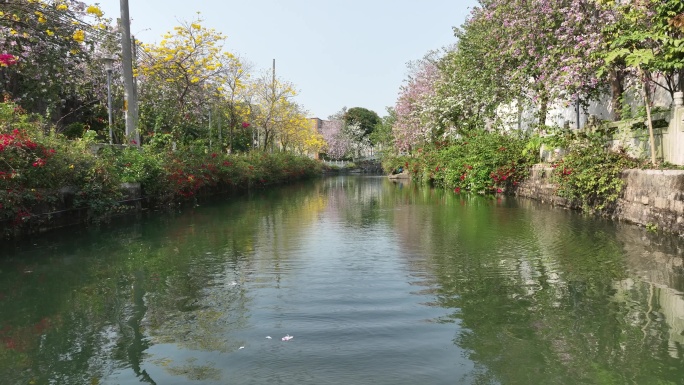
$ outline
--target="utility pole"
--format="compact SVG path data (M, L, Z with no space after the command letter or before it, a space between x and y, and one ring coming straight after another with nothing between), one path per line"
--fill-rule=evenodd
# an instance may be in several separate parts
M138 50L139 46L134 35L131 35L132 53L132 67L133 71L137 71L138 67ZM137 77L133 76L133 81L134 87L133 85L134 92L136 96L136 127L137 129L139 112L138 105L138 86Z
M130 26L130 20L128 0L120 0L121 20L120 26L122 37L122 59L125 95L124 104L125 115L126 117L125 121L127 144L133 144L140 147L140 135L138 129L138 102L135 84L133 76L132 55L132 48Z

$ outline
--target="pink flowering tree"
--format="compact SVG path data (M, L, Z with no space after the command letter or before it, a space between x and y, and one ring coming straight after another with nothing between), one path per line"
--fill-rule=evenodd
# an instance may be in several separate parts
M0 53L5 58L0 66L0 92L15 101L28 111L48 115L53 122L59 122L62 126L72 121L81 121L99 100L96 88L104 89L104 80L98 84L98 79L106 79L102 65L93 63L96 50L96 41L101 41L107 27L101 10L96 6L89 6L82 2L73 0L50 1L10 0L4 2L0 10ZM15 65L7 66L10 62Z
M514 98L525 96L538 110L538 119L540 126L545 124L549 103L560 100L573 101L579 98L584 101L595 97L602 92L596 70L603 64L597 54L603 46L601 28L606 16L594 0L492 0L481 2L481 6L472 10L471 19L473 24L485 23L489 28L490 50L482 53L481 61L495 66L497 72L505 75L508 90ZM469 31L466 23L465 34Z
M396 117L392 130L396 149L400 151L409 151L416 146L434 140L439 133L429 108L432 99L435 95L435 85L440 78L440 74L436 64L431 58L427 57L411 65L411 72L400 89L399 96L394 109Z
M341 159L347 156L352 147L350 138L347 137L344 132L344 121L341 119L333 119L331 120L323 121L322 124L321 133L325 142L326 142L325 151L328 157L335 160Z

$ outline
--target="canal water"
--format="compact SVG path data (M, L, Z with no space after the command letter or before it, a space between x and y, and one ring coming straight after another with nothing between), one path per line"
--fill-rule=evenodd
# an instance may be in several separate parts
M335 177L211 203L173 214L158 214L97 229L63 231L17 245L4 245L0 255L0 384L448 384L684 384L684 243L675 237L652 234L646 230L511 198L489 199L395 183L381 177Z

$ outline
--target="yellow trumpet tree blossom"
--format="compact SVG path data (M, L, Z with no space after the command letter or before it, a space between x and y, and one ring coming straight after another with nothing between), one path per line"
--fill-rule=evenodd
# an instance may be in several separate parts
M325 143L323 139L311 125L310 121L306 117L306 111L293 101L296 91L293 84L275 78L270 74L265 73L250 85L249 92L245 98L258 132L259 145L262 150L271 150L277 146L284 150L300 153L317 154Z
M296 91L294 87L291 83L282 81L265 73L252 84L252 89L256 106L253 110L254 120L259 133L259 144L262 149L273 149L276 143L276 138L282 131L282 126L290 117L289 110L297 106L290 101L296 95Z
M278 118L278 135L280 144L282 149L303 155L307 154L314 155L319 153L326 144L322 136L311 123L311 120L307 119L306 112L301 107L294 103L287 102L280 105L281 109L277 114Z
M223 65L224 72L223 85L219 87L220 95L221 99L225 105L224 111L224 115L227 119L229 130L228 151L233 153L234 145L234 138L237 130L243 129L248 127L242 127L242 123L249 123L250 119L249 114L249 107L243 101L247 92L247 83L250 77L250 72L251 66L238 57L225 58Z
M148 112L156 117L158 127L161 115L164 128L176 131L196 125L202 119L206 105L223 96L227 83L230 78L231 67L239 67L239 63L232 54L221 50L226 38L223 34L213 29L203 27L201 18L191 22L185 22L166 33L158 44L144 44L142 58L137 71L144 85L141 91L141 104L148 102L154 104L147 106ZM234 83L239 84L239 80L232 79ZM170 101L169 105L163 102Z

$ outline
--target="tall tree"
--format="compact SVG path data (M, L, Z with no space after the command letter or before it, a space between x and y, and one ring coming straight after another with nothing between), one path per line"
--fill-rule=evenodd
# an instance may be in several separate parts
M684 64L684 33L677 25L677 18L684 13L684 5L681 1L671 0L645 0L640 2L616 4L608 1L601 1L607 10L615 12L615 19L604 28L608 47L603 56L607 66L598 71L603 72L612 66L622 63L635 72L640 80L647 116L649 131L651 160L652 164L656 165L655 144L651 115L652 98L650 85L655 84L669 91L672 97L681 87ZM657 80L664 79L662 83Z
M362 107L354 107L347 110L344 115L344 120L346 125L351 125L355 124L358 125L361 131L360 139L364 138L372 133L376 125L380 122L380 118L376 112Z
M293 108L297 106L292 102L292 98L296 95L296 91L292 83L278 79L272 74L264 72L253 84L253 90L258 108L253 108L254 114L254 122L258 129L260 140L259 144L262 150L273 149L276 143L276 138L288 120Z
M338 114L339 118L335 118L335 115L331 116L329 120L323 121L321 133L325 142L324 150L327 156L332 159L337 160L344 158L347 155L351 148L351 141L344 135L344 122L341 118L344 114Z
M608 66L619 64L625 64L633 69L638 65L645 71L654 76L649 76L648 80L656 86L668 91L672 98L674 93L682 89L684 81L684 30L679 26L677 21L684 18L684 3L676 0L647 0L631 4L614 3L604 0L600 2L606 11L613 14L612 21L604 26L603 31L605 36L607 49L602 56ZM603 67L598 72L604 72L610 68Z
M440 77L438 68L434 60L424 59L411 65L409 75L400 89L399 96L394 109L396 117L392 130L396 148L400 151L409 151L415 146L432 141L435 136L432 117L428 107L430 100L435 94L435 87Z
M323 137L312 124L310 119L306 118L306 111L300 106L294 103L290 103L283 111L281 126L279 128L280 138L280 142L283 149L303 155L306 154L316 155L320 152L324 145L324 141Z
M475 129L479 129L485 126L486 122L493 120L498 106L502 104L509 103L517 99L511 91L510 82L499 61L489 60L492 48L499 45L498 36L491 31L496 29L498 21L491 18L481 17L476 9L460 28L454 28L454 34L458 40L455 47L447 52L437 63L443 79L436 87L436 98L441 101L438 110L443 125L451 124L459 132Z
M251 65L246 63L238 57L225 57L223 66L225 75L224 82L224 86L219 87L218 90L226 104L224 111L224 115L228 118L229 135L228 144L228 151L233 152L234 148L233 146L236 135L242 128L243 123L249 120L248 113L248 109L243 100L246 94L246 82L249 81Z
M370 136L371 143L376 147L381 150L392 146L392 127L396 120L396 114L393 108L387 107L386 109L387 115L383 116L371 135Z
M545 124L550 103L557 100L573 101L579 98L585 101L598 96L600 92L596 69L602 64L595 54L601 47L601 27L604 20L600 9L594 0L481 0L481 7L475 8L472 13L473 25L480 25L480 19L484 19L490 37L497 40L483 58L483 62L498 64L497 72L505 74L509 88L515 99L525 95L538 109L538 123L541 127Z

